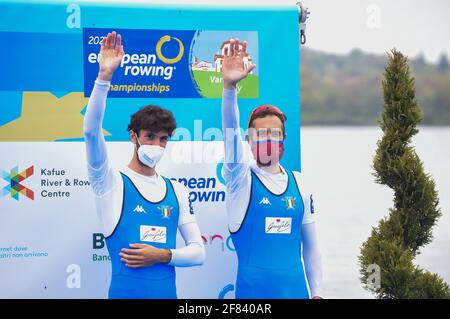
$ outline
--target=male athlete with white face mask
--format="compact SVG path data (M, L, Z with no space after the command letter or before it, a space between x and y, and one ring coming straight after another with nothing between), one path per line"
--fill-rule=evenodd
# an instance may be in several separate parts
M118 67L124 55L124 51L121 41L121 36L112 31L102 42L99 63L99 73L89 100L84 122L84 128L88 165L88 176L95 195L97 213L103 225L103 229L112 264L112 275L108 298L177 298L175 274L175 266L183 267L201 265L206 257L201 234L190 204L188 191L184 185L170 180L158 174L155 167L162 156L169 138L176 128L176 123L171 112L156 106L147 106L132 115L128 127L131 142L135 145L132 158L127 167L116 170L110 166L104 137L102 133L102 124L105 110L107 95L113 74ZM177 228L185 241L186 247L176 248L176 240Z
M283 168L279 162L284 151L285 127L286 117L280 109L272 105L263 105L254 109L250 115L248 123L249 134L245 136L255 160L254 164L244 157L244 149L239 130L239 113L236 90L237 83L246 77L256 65L245 66L243 61L246 54L246 43L231 39L222 64L224 87L222 105L222 128L224 133L225 151L225 160L223 172L227 190L226 202L229 228L238 258L238 269L236 285L236 298L311 298L320 299L321 267L320 255L318 249L313 215L314 211L312 194L306 191L302 174Z

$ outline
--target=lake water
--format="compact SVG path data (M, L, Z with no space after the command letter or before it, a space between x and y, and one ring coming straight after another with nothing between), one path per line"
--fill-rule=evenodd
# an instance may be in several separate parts
M374 127L306 127L301 129L302 153L302 169L308 177L308 183L314 190L317 226L323 263L323 294L325 298L374 298L371 293L363 289L359 279L358 257L361 245L369 236L372 228L384 216L388 215L388 209L392 207L393 191L386 186L375 183L374 171L371 167L376 148L376 141L382 137L381 129ZM415 263L430 271L439 273L450 284L450 196L450 127L435 128L423 127L413 139L413 143L419 156L424 163L425 171L433 176L439 193L442 215L433 231L434 239L432 243L422 248Z

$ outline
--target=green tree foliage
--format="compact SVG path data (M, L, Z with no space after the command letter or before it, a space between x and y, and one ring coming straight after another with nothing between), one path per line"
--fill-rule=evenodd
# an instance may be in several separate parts
M356 49L345 55L328 54L302 47L301 56L301 125L376 125L377 116L382 110L383 101L380 94L382 75L385 65L385 60L383 56L368 54ZM450 68L445 67L444 57L439 65L430 64L425 61L423 55L419 55L416 59L411 60L411 68L417 84L417 98L423 110L423 125L450 125Z
M414 265L413 262L421 247L432 241L432 228L441 214L438 205L438 196L433 179L424 172L423 164L410 144L413 136L418 132L417 125L423 118L415 97L414 80L411 76L407 58L394 49L389 56L389 63L385 70L382 85L384 100L384 110L379 124L384 134L378 145L373 164L377 183L386 185L394 190L394 208L390 209L389 217L382 219L361 248L360 263L361 282L379 298L450 298L449 287L437 274L433 274ZM368 267L374 264L379 265L381 272L380 286L370 285Z
M437 66L439 71L442 73L447 73L450 68L450 64L448 60L447 56L444 52L440 57L439 59L438 66Z

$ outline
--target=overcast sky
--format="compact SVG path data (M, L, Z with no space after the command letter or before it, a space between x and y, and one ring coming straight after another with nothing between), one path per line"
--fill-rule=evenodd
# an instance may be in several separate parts
M422 52L428 61L436 61L443 51L450 56L450 0L432 0L428 1L410 0L342 0L338 1L328 0L305 0L304 4L310 8L311 16L307 28L309 34L307 46L326 51L345 53L353 48L357 47L369 52L383 53L391 48L395 47L411 57L415 56ZM375 16L379 13L379 19Z
M411 57L416 57L420 52L425 55L426 60L435 62L443 51L450 56L450 0L344 0L303 0L304 4L310 9L311 14L307 24L307 46L327 52L346 53L355 48L359 48L367 52L380 53L382 54L394 47ZM295 4L298 0L158 0L147 0L147 2L160 3L172 3L220 5L230 4L237 5L278 5ZM124 1L122 0L106 0L110 1Z

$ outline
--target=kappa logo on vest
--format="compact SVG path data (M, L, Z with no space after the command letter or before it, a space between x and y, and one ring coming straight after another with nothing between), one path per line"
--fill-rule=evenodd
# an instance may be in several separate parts
M295 203L296 197L288 196L287 196L282 199L282 200L285 204L286 205L286 209L294 209L295 207Z
M145 210L141 205L137 205L133 211L133 212L140 213L147 213Z
M290 234L291 232L292 218L290 217L266 217L265 220L265 233L268 234Z
M261 206L261 204L266 205L271 205L271 203L267 197L263 197L259 203Z

